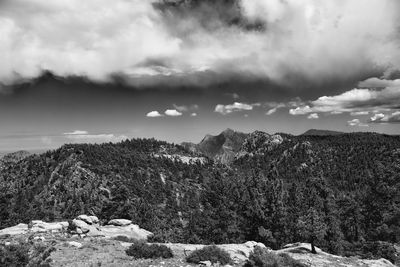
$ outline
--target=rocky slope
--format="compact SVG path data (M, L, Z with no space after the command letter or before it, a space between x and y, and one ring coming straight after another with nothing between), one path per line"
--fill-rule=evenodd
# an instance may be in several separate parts
M26 254L29 258L28 266L150 266L168 266L172 267L185 266L195 266L185 261L186 256L196 250L202 248L206 245L194 244L168 243L164 244L172 250L174 257L170 259L157 259L153 260L135 259L124 252L131 244L129 240L147 239L151 233L137 226L131 227L133 222L122 219L114 219L104 226L100 226L97 216L80 215L70 222L54 222L32 221L29 225L20 225L0 230L0 252L8 247L23 244L28 247L31 252ZM326 253L317 247L317 254L312 254L310 244L304 243L287 244L283 249L274 251L269 249L269 251L278 254L286 254L309 267L326 267L330 266L337 267L391 267L395 266L386 259L368 260L342 257ZM231 266L243 266L256 246L266 248L264 244L251 241L240 244L222 244L217 246L228 253L233 262ZM4 255L0 253L0 261L4 259ZM210 263L204 262L204 266Z
M226 164L232 162L236 155L239 151L248 134L237 132L231 129L227 129L215 136L211 135L206 135L203 139L199 144L187 143L183 143L181 144L189 150L204 154L209 158L221 163Z

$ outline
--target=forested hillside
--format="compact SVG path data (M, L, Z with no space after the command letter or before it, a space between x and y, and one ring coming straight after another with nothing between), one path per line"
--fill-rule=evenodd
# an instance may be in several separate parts
M248 240L260 241L273 248L277 248L284 244L299 241L310 242L335 253L360 254L370 253L377 255L383 250L394 256L393 248L387 244L400 242L400 137L368 133L357 133L326 136L274 134L270 135L260 132L249 134L228 164L222 164L183 147L151 139L134 139L115 144L108 143L99 145L66 145L56 150L39 155L32 155L6 167L0 173L0 228L35 219L52 220L70 219L80 214L94 214L104 221L114 218L126 218L155 233L154 241L162 241L198 243L218 243L241 242Z

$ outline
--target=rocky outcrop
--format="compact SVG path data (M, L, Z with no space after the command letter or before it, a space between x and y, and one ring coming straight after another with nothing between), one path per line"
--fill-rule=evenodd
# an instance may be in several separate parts
M15 226L7 228L0 230L0 236L7 235L19 235L29 233L33 233L60 232L65 231L68 227L68 222L56 222L50 223L44 222L40 220L34 220L28 224L25 224L21 223Z
M264 244L253 241L249 241L242 244L221 244L216 246L222 249L229 253L232 260L236 263L242 263L247 260L250 254L256 246L265 247ZM193 251L200 249L207 245L195 244L191 244L169 243L164 244L176 253L184 255L189 255ZM127 247L131 245L130 243L122 243L122 245Z
M18 225L0 230L0 236L7 235L20 235L30 233L51 233L60 232L81 237L99 237L110 238L118 236L123 236L129 239L145 240L154 234L139 227L138 225L132 223L132 221L124 219L114 219L110 221L108 225L102 226L99 224L99 220L96 216L80 215L71 221L70 225L68 222L57 222L49 223L38 220L34 220L29 224L18 224Z
M123 219L113 219L108 222L108 225L121 226L125 226L133 224L131 220Z
M317 254L311 253L311 245L308 243L297 243L286 245L283 249L275 251L277 253L282 253L287 254L293 258L311 267L340 267L344 266L365 267L396 267L391 262L385 259L371 260L364 259L360 259L353 257L343 257L334 255L327 253L316 247Z
M267 133L259 131L255 131L249 135L243 143L243 144L239 153L239 157L248 154L263 154L270 151L282 143L284 140L282 136L278 134L271 135Z
M68 228L69 224L68 222L56 222L50 223L44 222L40 220L33 220L28 226L30 231L33 232L59 232L64 231Z
M9 235L17 235L24 234L28 232L28 224L21 223L19 224L11 227L5 228L0 230L0 236Z
M131 220L123 219L114 219L109 221L107 225L101 226L97 223L99 222L98 217L94 216L81 215L72 221L71 232L73 234L83 235L88 236L94 237L98 236L101 237L110 238L118 236L123 236L130 239L147 240L148 237L153 235L152 233L146 230L142 229L137 225L133 224Z
M227 129L215 136L211 135L206 135L203 139L199 144L187 143L182 143L182 147L183 146L190 151L200 153L207 156L209 158L222 163L227 164L233 161L237 153L240 149L242 145L248 134L237 132L231 129Z

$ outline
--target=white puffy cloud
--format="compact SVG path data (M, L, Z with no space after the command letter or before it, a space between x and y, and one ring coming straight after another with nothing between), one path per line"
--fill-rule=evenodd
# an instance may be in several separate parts
M80 130L75 130L71 132L67 132L63 134L65 135L87 135L88 133L88 131Z
M228 79L231 75L240 74L245 76L267 78L282 83L291 83L289 77L300 76L307 80L318 82L337 77L347 78L375 68L400 68L400 51L398 47L399 36L397 30L400 24L399 15L400 4L398 0L360 0L338 1L302 0L238 0L244 20L265 25L261 30L251 30L220 21L224 16L194 15L182 7L181 12L189 12L186 16L173 16L154 8L153 3L160 1L124 0L59 0L55 1L37 0L2 0L0 6L0 83L10 84L21 79L28 79L38 76L42 70L49 70L59 76L82 75L96 81L109 81L111 75L118 74L131 84L140 86L156 83L163 83L171 78L173 82L203 84L209 80L200 75L214 73L213 79ZM205 28L201 19L213 22L211 27Z
M270 115L274 114L277 110L277 108L271 108L273 109L269 109L266 113L266 115Z
M117 142L128 138L124 135L118 135L102 133L96 134L90 134L88 131L76 130L72 132L63 133L63 137L64 137L70 141L75 143L78 142L96 143L111 142Z
M375 114L372 118L371 116L370 122L375 123L400 123L400 111L396 111L390 114L382 114L384 113Z
M308 115L307 118L310 119L318 119L319 117L320 116L316 113L312 113Z
M369 113L369 111L357 111L355 112L351 112L350 115L353 116L368 115Z
M313 110L310 106L306 105L307 106L297 107L293 109L290 109L289 112L291 115L303 115L313 112Z
M189 115L192 117L196 117L197 115L198 114L194 112Z
M175 117L180 116L183 114L175 109L167 109L164 113L165 115Z
M173 106L177 111L181 112L185 112L197 110L199 109L199 106L197 104L187 105L179 105L173 104Z
M346 123L350 126L363 127L368 127L368 124L363 123L358 119L354 119L349 121Z
M370 121L375 121L380 120L384 118L385 118L385 114L381 113L376 113L378 114L374 114L373 117L369 118L372 120Z
M148 113L147 112L146 117L150 117L152 118L156 117L160 117L164 116L157 111L152 111Z
M387 111L399 109L400 97L400 86L394 86L392 87L386 87L382 89L365 88L361 89L357 88L350 90L338 95L332 96L323 96L313 101L309 102L309 104L290 109L289 113L293 115L301 115L319 112L328 113L349 112L353 115L364 115L370 112L380 113L378 111Z
M220 104L216 105L214 112L220 113L224 115L229 114L233 112L244 111L248 111L253 110L253 107L262 105L259 103L247 104L245 103L235 102L232 104L224 105Z

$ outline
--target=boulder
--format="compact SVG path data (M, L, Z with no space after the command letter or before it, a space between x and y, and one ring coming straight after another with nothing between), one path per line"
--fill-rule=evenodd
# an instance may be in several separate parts
M91 217L87 215L80 215L75 219L83 221L88 224L90 225L94 223Z
M99 220L97 216L80 215L75 219L77 219L83 221L88 224L90 225L94 224L98 224L99 222Z
M286 254L298 261L311 267L330 266L352 266L375 267L396 267L392 263L385 259L373 260L360 259L356 257L344 257L331 254L325 252L318 248L316 248L317 254L311 253L311 244L307 243L296 243L292 244L285 245L282 250L272 251L275 253L282 254Z
M76 230L77 233L82 232L80 233L85 233L89 232L91 227L85 222L79 219L74 219L72 222L72 228ZM81 231L78 231L79 230Z
M154 234L144 229L142 229L137 225L133 224L129 224L131 225L121 226L109 225L101 227L101 233L106 237L113 238L111 237L122 236L126 236L124 237L140 240L148 240L146 239Z
M20 224L0 230L0 236L5 235L17 235L24 234L28 232L28 225L26 224L20 223Z
M98 224L99 222L99 220L97 216L89 216L89 217L92 221L93 224Z
M69 245L74 247L81 248L83 245L81 243L74 241L69 241L68 244Z
M133 224L131 220L123 219L113 219L108 222L108 225L121 226L125 226Z
M72 222L72 229L74 229L70 232L73 234L77 234L81 235L85 234L88 236L94 237L99 236L104 236L104 235L101 230L101 227L97 225L93 224L91 225L83 221L78 219L74 219Z
M29 224L29 228L31 232L37 232L41 233L50 232L58 232L67 229L69 224L67 223L69 222L56 222L50 223L44 222L40 220L34 220Z

